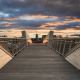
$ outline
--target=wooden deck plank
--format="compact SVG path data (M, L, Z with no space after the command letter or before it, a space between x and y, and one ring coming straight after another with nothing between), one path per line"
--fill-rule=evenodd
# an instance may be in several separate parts
M23 50L13 59L6 65L0 70L0 80L19 80L17 79L22 80L80 80L80 71L78 70L64 59L58 54L47 46L43 44L37 44L39 43L35 44L37 43L33 44L27 47Z

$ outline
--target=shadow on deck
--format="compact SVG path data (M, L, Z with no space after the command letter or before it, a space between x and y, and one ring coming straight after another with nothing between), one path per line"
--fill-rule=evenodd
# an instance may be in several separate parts
M35 44L31 44L22 51L13 59L0 70L0 80L80 80L80 71L78 70L64 59L58 54L54 51L44 44L38 43L33 43Z

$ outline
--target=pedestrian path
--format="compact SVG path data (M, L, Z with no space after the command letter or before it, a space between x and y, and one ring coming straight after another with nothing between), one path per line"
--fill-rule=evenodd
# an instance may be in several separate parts
M24 49L18 54L7 64L1 69L0 70L0 80L80 80L80 70L78 70L73 66L69 63L57 53L47 46L43 44L39 43L35 43L30 45Z

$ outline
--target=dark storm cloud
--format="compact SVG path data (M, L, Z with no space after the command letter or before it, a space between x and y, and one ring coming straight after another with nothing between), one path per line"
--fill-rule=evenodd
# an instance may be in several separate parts
M3 0L1 2L2 6L1 4L1 11L5 13L7 13L11 15L13 16L11 17L16 16L27 14L31 15L30 14L32 15L33 14L39 14L44 12L42 8L43 8L40 3L37 4L36 2L38 1L30 0L32 1L28 0L23 1L17 0L5 0L7 1ZM41 5L38 5L39 4Z
M80 16L80 0L1 0L0 3L0 18L1 16L2 20L0 20L0 22L4 22L8 21L8 23L6 23L0 24L0 29L9 29L13 28L22 29L38 29L41 25L45 25L45 23L50 23L50 22L52 23L65 20L66 18L67 20L66 16L71 16L70 19L74 19L73 16L77 17L79 20ZM54 16L58 16L58 19L52 20L48 20L52 18L48 17L44 19L42 19L38 21L36 20L37 21L33 20L18 20L14 21L4 20L5 17L9 18L13 18L11 17L15 18L25 15L25 14L28 15L39 15L37 14L52 16L52 15ZM45 26L49 28L50 27L57 27L54 29L59 30L64 30L68 28L80 29L80 28L75 26L79 26L79 22L73 22L69 23L67 23L68 25L63 24L65 25L53 26ZM5 25L9 25L10 22L14 23L12 24L10 24L11 25L6 27ZM40 29L42 29L41 27ZM74 26L76 27L73 27Z
M7 21L7 23L5 19L5 23L0 24L0 29L9 29L13 28L22 29L39 29L37 28L46 22L44 21L35 21L31 20L29 21L23 20L17 21L13 21L13 25L12 23L10 26L6 27L7 24L8 26L10 22L11 24L11 21ZM2 20L2 22L3 22L3 21Z
M47 17L49 18L45 18L43 19L39 18L39 20L38 20L34 18L34 20L22 20L24 19L20 20L22 19L14 20L16 18L1 18L0 23L0 29L9 29L13 28L22 29L38 29L40 26L46 24L44 23L53 22L60 21L64 19L65 18L59 18L55 20L53 18ZM7 26L5 25L11 25L9 26L5 27ZM8 24L11 23L13 24ZM41 27L40 29L42 29ZM26 19L26 18L25 17L25 19Z
M80 7L80 0L1 0L1 1L0 5L1 3L0 10L3 11L5 13L9 13L10 15L15 16L27 14L36 15L36 14L49 15L64 16L75 16L80 17L80 9L79 11Z
M73 28L77 30L80 30L80 28L75 26L79 26L80 24L80 22L71 22L66 24L65 22L65 25L63 21L62 24L60 24L56 26L54 25L59 23L57 22L55 24L55 21L53 22L54 24L52 26L50 25L46 25L46 23L50 22L48 21L47 21L43 20L45 21L41 20L43 21L39 20L41 21L27 20L22 20L14 21L2 20L4 21L0 21L1 25L0 23L0 29L10 29L14 28L19 29L44 29L44 27L42 28L43 27L39 28L39 27L43 25L45 25L45 27L47 27L49 29L51 27L55 27L56 30L64 30L68 28ZM8 26L6 28L6 25L10 25ZM62 22L58 22L60 23ZM60 18L60 20L61 20L61 19ZM52 23L52 22L51 21L51 23ZM10 24L11 23L13 24ZM63 26L63 24L64 24L64 25Z

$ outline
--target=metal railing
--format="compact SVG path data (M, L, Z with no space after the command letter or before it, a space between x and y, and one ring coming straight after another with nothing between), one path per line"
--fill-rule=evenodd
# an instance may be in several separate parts
M49 46L57 52L63 56L66 56L73 48L74 50L74 47L78 46L80 41L80 38L52 38L52 39L48 39L48 42L50 40L51 41L52 40L52 44L50 46L48 43L48 47Z
M4 48L13 56L17 54L19 52L25 47L27 46L27 43L26 38L0 38L0 45Z

